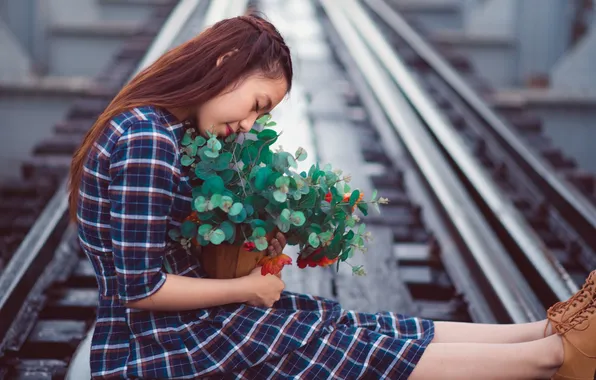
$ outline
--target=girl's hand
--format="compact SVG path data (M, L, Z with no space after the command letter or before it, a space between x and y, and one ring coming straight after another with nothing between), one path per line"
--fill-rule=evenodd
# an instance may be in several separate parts
M280 296L285 287L285 283L277 276L269 274L263 276L261 273L261 267L259 266L252 270L250 274L244 277L245 281L247 281L247 288L250 289L248 301L246 301L249 305L268 308L272 307L274 303L280 299Z
M269 250L269 254L271 257L275 257L282 253L283 253L283 249L285 248L287 242L285 236L280 232L278 232L275 237L271 240L268 250ZM275 275L281 279L281 272Z
M286 244L286 239L284 235L280 232L278 232L275 237L271 240L268 250L269 250L269 254L271 257L275 257L280 254L283 253L283 249L285 248Z

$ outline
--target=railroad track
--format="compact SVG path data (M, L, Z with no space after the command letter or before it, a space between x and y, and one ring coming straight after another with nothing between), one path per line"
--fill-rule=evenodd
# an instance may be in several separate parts
M384 1L366 0L368 13L378 24L380 29L392 39L392 48L403 60L437 106L467 147L499 186L504 196L511 200L548 249L577 282L582 283L585 277L596 265L596 240L593 232L596 226L596 212L594 192L588 184L594 181L594 177L579 170L569 158L565 157L541 131L539 122L532 115L506 111L500 114L490 109L474 92L459 73L468 73L474 77L470 63L451 53L451 66L443 59ZM538 265L529 252L524 252L526 265ZM433 122L425 121L436 136L440 134L439 126L433 128ZM479 184L470 181L470 185L481 191ZM539 274L544 277L545 272L537 267ZM515 240L514 231L510 231L511 238ZM485 201L486 205L495 209L497 205L491 206ZM528 250L538 248L528 246ZM483 86L485 92L490 90Z
M486 310L474 319L494 318L519 322L544 316L544 308L560 299L566 298L596 265L593 242L596 213L591 201L571 183L555 173L556 167L526 147L519 130L533 136L534 141L544 141L538 128L520 123L516 130L488 107L452 66L470 67L462 57L450 56L451 65L442 57L386 2L374 0L345 1L341 8L331 1L321 0L320 5L333 44L348 52L338 58L359 84L359 94L369 93L368 108L379 112L375 125L385 152L389 157L398 144L402 145L423 177L432 198L437 199L448 226L456 230L455 240L460 242L460 257L442 257L445 267L474 310ZM490 300L490 292L497 297L482 306L482 300ZM467 279L480 276L476 285ZM461 273L464 261L469 270ZM427 209L430 203L423 203L423 209ZM479 290L470 292L470 285ZM394 154L394 161L401 156Z
M23 181L0 187L2 198L1 204L3 228L0 265L0 379L17 378L51 379L64 378L72 355L94 321L98 295L95 274L78 244L75 227L68 224L66 188L65 181L71 157L83 136L106 105L135 72L158 54L171 45L175 38L189 38L188 34L195 33L198 25L189 25L185 28L176 27L180 33L173 36L160 34L161 26L187 19L187 12L203 13L207 1L180 2L174 10L177 1L173 0L155 7L153 14L135 36L125 43L109 64L95 79L98 84L88 95L74 103L65 120L55 126L53 136L37 144L30 159L22 166Z
M368 0L356 1L312 0L337 63L353 89L344 99L354 109L362 109L367 116L352 118L361 136L361 154L369 163L382 166L381 174L371 175L371 182L392 201L382 216L371 223L390 227L396 249L394 258L399 264L399 280L404 282L421 316L443 320L505 323L534 321L545 317L544 309L553 302L568 297L595 264L593 228L593 203L576 186L551 173L544 159L526 149L521 139L544 141L534 123L515 115L515 128L501 120L461 78L394 10L382 1ZM121 85L167 49L187 39L205 25L241 13L250 3L245 0L181 0L175 8L156 12L151 29L125 47L101 79L112 86L75 104L67 120L56 127L56 136L41 143L24 169L26 180L48 182L34 188L45 196L34 195L24 205L39 212L27 214L32 228L20 228L16 252L5 260L5 269L0 279L0 378L64 378L77 346L88 336L95 316L97 293L94 273L78 246L75 229L67 224L64 175L71 155L86 130ZM26 186L3 194L21 196ZM462 67L468 67L464 60L447 57ZM9 201L0 205L17 215Z

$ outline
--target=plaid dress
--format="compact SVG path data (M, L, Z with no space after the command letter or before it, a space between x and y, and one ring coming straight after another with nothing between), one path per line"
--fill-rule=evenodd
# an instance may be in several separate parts
M77 213L80 244L95 269L99 292L99 301L90 359L92 375L96 379L155 378L269 379L273 378L334 379L374 378L407 379L434 335L433 321L408 317L391 312L363 313L345 310L335 301L309 295L285 291L273 308L255 307L245 304L230 304L210 308L176 312L154 311L125 308L123 303L144 298L158 291L167 279L166 267L176 274L195 278L206 277L197 258L176 247L169 239L167 231L181 222L191 212L191 187L180 163L179 147L184 128L169 112L153 107L141 107L122 114L114 118L91 150L85 163Z

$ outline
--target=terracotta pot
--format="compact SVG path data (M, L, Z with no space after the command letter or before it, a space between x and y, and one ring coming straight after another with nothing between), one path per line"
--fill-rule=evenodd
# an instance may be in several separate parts
M261 258L265 256L268 251L258 251L254 252L246 251L242 245L233 245L225 243L218 245L210 244L206 246L202 247L200 257L201 263L203 268L210 278L227 279L240 277L248 275L257 265ZM267 234L267 240L270 241L278 231L276 227L273 231Z

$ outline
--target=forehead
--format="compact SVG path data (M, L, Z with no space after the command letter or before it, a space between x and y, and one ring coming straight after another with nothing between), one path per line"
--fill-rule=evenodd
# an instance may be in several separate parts
M268 78L262 75L252 75L247 78L241 86L246 90L253 92L255 96L266 96L270 97L273 104L275 105L281 101L287 92L287 84L285 78Z

